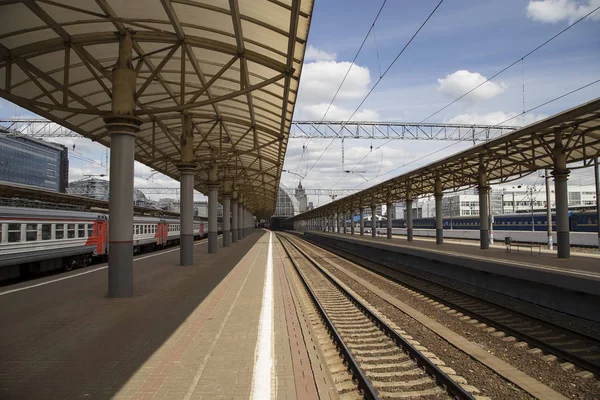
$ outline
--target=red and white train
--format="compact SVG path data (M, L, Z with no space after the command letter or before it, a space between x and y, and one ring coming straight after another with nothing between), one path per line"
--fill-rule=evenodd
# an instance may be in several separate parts
M30 274L62 268L69 270L79 266L86 266L95 258L108 256L108 216L102 213L61 210L10 207L0 207L0 280L22 277ZM180 230L180 219L135 216L133 227L133 247L135 252L160 248L179 242ZM195 240L207 236L208 228L206 221L195 220L193 228Z

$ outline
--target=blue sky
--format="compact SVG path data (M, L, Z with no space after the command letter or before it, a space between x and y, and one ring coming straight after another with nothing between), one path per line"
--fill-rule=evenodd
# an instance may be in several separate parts
M585 1L560 0L535 2L509 0L505 1L445 1L353 118L419 122L471 88L521 57L600 4L599 0ZM523 111L523 86L526 110L600 78L600 10L539 50L459 102L430 118L428 122L499 123ZM349 64L339 65L352 60L381 5L382 1L317 1L308 44L320 51L318 57L306 60L295 119L321 119L335 91L331 90L328 97L314 89L332 85L332 70L337 69L339 84ZM446 142L393 142L376 152L370 150L370 141L345 141L346 167L354 165L368 154L357 169L368 171L362 176L343 174L341 166L341 144L334 142L303 182L305 187L366 187L468 147L470 144L457 144L447 150L426 156L450 144ZM348 95L337 100L325 119L347 119L372 86L439 1L388 1L341 91L348 89ZM285 168L304 175L328 144L328 140L291 140ZM591 87L510 121L510 125L524 125L598 97L600 84ZM572 181L577 184L594 182L590 170L574 173ZM299 177L283 173L282 183L294 186ZM412 163L385 176L380 175L405 163ZM302 143L309 147L302 155Z
M534 1L516 0L474 1L446 0L359 110L354 119L419 122L469 89L476 83L489 77L566 27L580 17L600 5L600 0L552 0ZM528 109L600 78L600 10L534 54L479 89L470 96L431 118L429 122L499 123L523 110L522 88L525 84L525 108ZM296 120L321 118L383 1L345 0L316 0L308 44L310 48L305 63L295 115ZM339 120L347 119L379 77L380 69L384 71L438 2L429 0L389 0L326 119ZM303 182L305 187L366 187L465 148L470 144L460 144L428 156L432 152L448 146L448 142L421 142L395 141L376 151L370 151L370 141L345 141L346 166L353 166L367 154L359 169L367 171L364 178L342 173L340 142L334 142ZM330 141L290 139L284 168L304 175ZM600 83L514 120L510 124L526 124L598 97ZM146 180L151 170L141 165L136 167L136 184L148 186L178 186L167 177L155 176L152 183ZM72 159L71 178L76 179L84 173L98 173L104 170L100 166ZM75 145L83 155L99 161L103 158L103 149L81 138ZM0 115L4 117L30 114L0 99ZM573 175L572 184L593 183L592 171L583 170ZM298 177L284 172L281 182L289 187L297 185ZM406 163L412 163L388 175L381 174ZM72 138L65 141L71 147ZM374 148L383 143L373 142Z

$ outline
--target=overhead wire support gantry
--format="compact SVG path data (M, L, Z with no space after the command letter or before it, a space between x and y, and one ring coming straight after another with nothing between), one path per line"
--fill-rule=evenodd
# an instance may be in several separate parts
M335 121L293 121L290 138L347 139L388 139L411 140L437 140L481 142L496 138L520 128L516 126L505 126L469 124L431 123L387 122L353 121L349 122Z
M293 121L290 138L341 139L384 139L417 140L475 141L480 142L496 138L516 130L518 126L505 126L470 124L430 123L356 121L347 122L343 121ZM78 133L45 119L7 118L9 119L0 119L0 132L7 134L18 134L37 138L54 137L81 137Z

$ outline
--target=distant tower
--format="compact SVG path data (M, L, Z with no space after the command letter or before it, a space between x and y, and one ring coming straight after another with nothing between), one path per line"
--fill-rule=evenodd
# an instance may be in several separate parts
M296 190L295 191L295 196L299 203L299 213L303 213L307 211L307 197L305 191L305 190L302 186L301 182L299 182L299 184Z

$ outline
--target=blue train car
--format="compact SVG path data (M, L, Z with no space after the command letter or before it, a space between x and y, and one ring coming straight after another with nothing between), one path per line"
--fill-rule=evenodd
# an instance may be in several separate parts
M494 216L494 230L521 231L532 231L532 222L536 231L546 231L548 222L546 213L536 213L532 214L524 213L518 214L509 214ZM590 210L586 211L569 211L569 221L570 231L575 232L597 232L598 219L595 211ZM443 229L479 230L479 216L471 216L469 217L462 217L444 218L443 223ZM419 218L413 220L413 225L414 229L435 229L435 218ZM556 227L555 214L553 213L551 218L552 230L556 232Z

